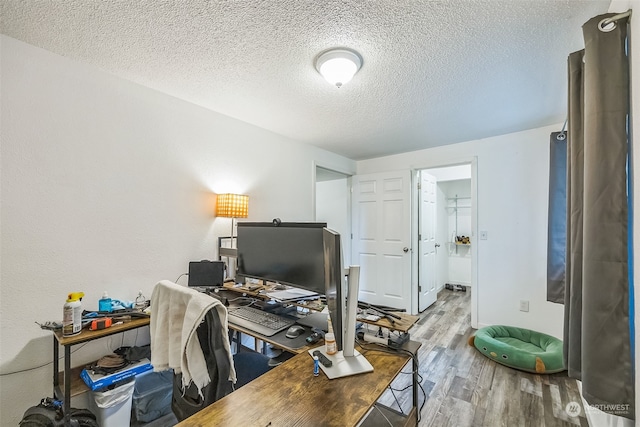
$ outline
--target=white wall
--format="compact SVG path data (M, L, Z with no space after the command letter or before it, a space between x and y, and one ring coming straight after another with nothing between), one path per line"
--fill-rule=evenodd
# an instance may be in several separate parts
M423 171L436 178L437 184L436 242L441 246L437 249L436 264L436 280L438 292L442 289L446 283L450 283L450 256L451 249L450 215L452 211L448 206L448 198L455 196L455 189L453 192L449 191L450 183L460 180L466 180L468 188L465 189L465 195L470 196L471 168L470 164L462 165L450 166L427 169ZM468 277L465 281L471 282L471 251L463 249L468 257ZM471 211L470 208L467 214L469 221L469 230L467 235L470 235L471 225L470 217Z
M465 164L465 165L448 166L444 167L434 168L428 169L427 172L435 177L438 182L465 179L471 179L471 170L470 165Z
M447 195L442 186L437 184L436 225L436 240L441 246L437 248L436 255L436 283L438 293L449 281L449 247L448 243L450 238L449 227L449 213L447 209ZM431 169L426 171L431 174Z
M448 220L447 229L448 227L448 242L454 242L456 236L471 236L471 179L465 179L463 180L458 180L438 182L438 186L442 188L446 194L447 202L445 206ZM457 203L454 199L458 198Z
M349 194L350 185L347 177L318 182L316 184L316 221L327 223L328 227L338 232L341 236L341 241L343 256L343 260L345 268L349 266L351 262L351 226L349 203L350 199Z
M217 236L230 234L230 219L213 217L214 193L239 192L250 195L249 220L260 221L278 217L292 222L313 220L313 169L318 162L338 170L355 171L354 161L291 140L132 83L4 36L0 37L1 49L1 238L0 425L16 425L26 409L52 393L52 333L39 329L34 321L60 320L67 292L84 291L83 308L96 309L101 292L107 290L112 297L131 301L140 289L149 298L153 287L161 279L174 280L187 269L188 261L216 257ZM90 362L122 345L148 343L148 331L141 330L74 347L73 365ZM9 373L34 368L22 373Z
M493 324L506 324L538 330L562 338L563 305L546 302L546 246L549 134L560 129L562 124L491 138L358 162L358 173L370 173L391 170L428 168L443 165L465 163L470 158L477 157L477 199L478 230L488 231L488 240L473 239L478 242L477 284L478 308L478 323L480 327ZM519 311L519 300L530 300L530 311L526 313Z
M456 180L439 182L438 187L443 189L446 195L446 203L444 207L444 212L448 220L446 226L448 231L445 246L448 256L448 271L447 283L460 284L467 286L471 286L471 246L456 245L455 240L456 236L464 236L471 237L472 232L471 209L471 179L464 179L462 180ZM471 243L473 245L477 244L477 237L473 237ZM458 198L457 203L453 199ZM465 167L470 170L469 166Z

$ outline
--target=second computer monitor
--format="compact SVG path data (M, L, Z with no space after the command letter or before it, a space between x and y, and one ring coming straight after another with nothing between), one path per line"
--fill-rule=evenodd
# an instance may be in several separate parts
M188 287L222 287L224 280L224 262L220 261L212 261L202 260L204 261L190 262L189 264Z

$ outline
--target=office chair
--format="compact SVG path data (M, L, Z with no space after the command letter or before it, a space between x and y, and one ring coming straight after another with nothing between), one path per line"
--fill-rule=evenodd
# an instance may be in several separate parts
M230 363L225 363L228 359L225 348L220 346L220 335L221 325L216 309L211 309L206 314L204 320L196 330L205 359L207 369L211 382L200 390L192 381L187 388L183 390L182 381L182 373L174 374L173 382L172 411L180 422L233 391L232 382L228 380L230 371Z
M214 310L210 310L207 314L203 323L198 327L197 332L206 361L211 382L201 390L202 397L199 393L195 385L191 384L183 391L182 386L182 374L174 374L172 404L172 410L177 419L181 421L190 416L270 370L269 362L270 358L260 353L249 351L234 354L233 359L236 371L236 383L232 384L228 379L229 373L228 365L220 365L216 360L221 359L226 360L226 354L220 354L225 350L220 347L220 323L218 313Z
M226 314L226 308L212 297L170 282L162 281L154 289L151 301L151 355L153 367L171 367L170 357L160 354L154 359L154 348L164 351L163 345L154 341L155 336L161 337L165 331L156 332L158 328L176 328L175 322L179 324L178 330L184 330L181 323L194 317L187 314L188 308L196 305L196 311L201 310L205 315L195 329L210 380L208 384L200 388L192 381L183 388L183 373L174 373L173 383L172 410L177 419L181 421L185 419L261 375L270 369L268 357L259 353L245 352L230 356L230 347L228 343L228 329L221 320L220 312ZM235 366L236 384L229 380L231 371ZM163 315L162 310L172 310L171 316ZM155 364L153 360L158 360L159 366ZM194 318L199 319L201 315Z

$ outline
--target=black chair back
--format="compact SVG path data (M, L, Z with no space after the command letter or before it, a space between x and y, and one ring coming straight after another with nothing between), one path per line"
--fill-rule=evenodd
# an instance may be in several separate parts
M174 374L173 385L172 410L177 419L181 421L196 413L226 395L232 391L232 384L229 380L230 366L227 352L224 347L221 331L222 327L216 308L212 308L206 314L203 321L198 327L196 331L205 359L211 382L201 390L201 395L194 384L190 384L184 391L182 387L182 374Z

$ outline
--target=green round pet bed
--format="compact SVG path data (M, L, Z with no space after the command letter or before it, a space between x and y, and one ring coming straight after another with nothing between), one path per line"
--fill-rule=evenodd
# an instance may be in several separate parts
M469 344L476 347L482 354L495 361L509 367L533 373L555 373L565 370L563 360L563 345L562 341L552 336L522 328L497 325L482 328L477 331L475 335L470 337Z

